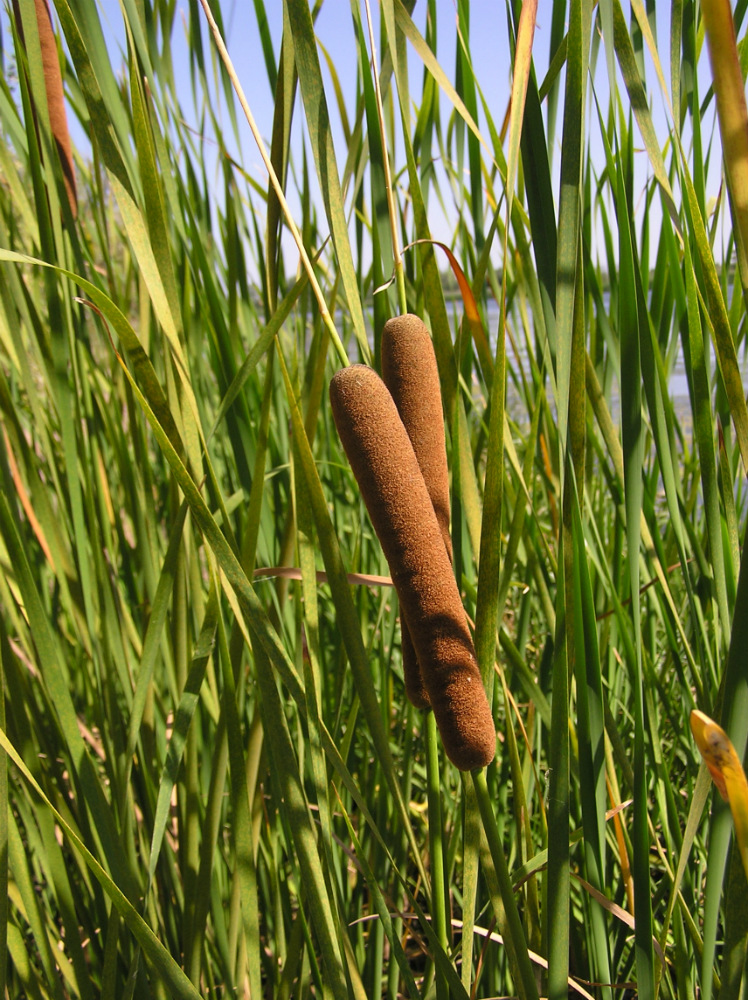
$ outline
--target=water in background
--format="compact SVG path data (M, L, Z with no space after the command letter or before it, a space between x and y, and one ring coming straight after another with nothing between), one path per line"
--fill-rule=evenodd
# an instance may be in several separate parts
M527 382L531 381L526 338L522 329L517 326L514 315L508 319L513 335L513 341L517 348L517 354L511 342L507 338L507 366L508 372L507 409L510 417L522 425L529 422L530 416L516 385L521 384L521 376L517 369L520 364ZM679 338L677 351L672 362L669 380L670 397L677 417L685 434L691 435L692 410L682 345ZM486 318L489 339L493 349L499 325L499 308L494 299L488 303ZM738 361L745 391L748 395L748 339L744 338L738 350ZM612 418L617 424L620 411L617 379L614 375L609 400ZM707 336L708 352L708 366L713 397L717 367L715 354L711 340ZM551 385L547 380L547 391L553 408ZM456 307L461 315L462 305L457 302ZM606 292L604 302L608 305L609 297Z

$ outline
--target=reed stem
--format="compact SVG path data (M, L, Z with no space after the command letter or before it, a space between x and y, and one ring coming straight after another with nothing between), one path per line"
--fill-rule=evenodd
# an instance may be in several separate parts
M429 710L426 714L426 751L429 843L431 864L432 915L435 932L441 945L447 953L449 946L447 927L447 917L448 907L444 868L444 851L441 800L441 787L438 746L439 738L434 713ZM448 1000L449 992L445 977L436 962L435 969L437 1000Z
M528 946L520 918L505 856L497 826L487 785L485 768L471 772L483 826L498 882L504 909L501 913L496 906L497 920L509 954L511 968L518 994L526 1000L538 1000L538 990L528 951Z

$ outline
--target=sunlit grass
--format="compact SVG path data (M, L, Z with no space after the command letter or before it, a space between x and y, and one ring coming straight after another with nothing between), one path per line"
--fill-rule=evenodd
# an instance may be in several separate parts
M469 33L448 66L431 51L440 22L455 12L431 1L424 39L400 2L380 2L374 79L365 7L350 12L360 63L355 91L344 90L318 46L305 0L288 0L280 49L254 4L276 111L266 153L277 187L230 156L243 111L199 3L183 13L190 47L190 79L175 76L171 40L183 11L168 3L122 4L128 60L122 80L112 65L94 5L74 0L54 8L65 43L62 64L68 111L91 137L91 152L76 152L76 219L50 125L33 0L19 0L25 46L14 18L0 81L0 660L5 698L0 701L0 986L8 997L370 997L616 996L632 982L642 997L739 997L746 959L748 895L728 806L712 794L687 722L694 707L720 722L742 760L748 736L748 562L745 552L747 442L744 248L733 241L730 190L720 179L713 92L703 92L704 33L695 3L674 4L669 37L656 38L640 4L555 2L543 11L544 80L533 69L533 4L508 4L516 96L507 122L471 66ZM328 382L345 358L378 361L383 322L406 308L429 324L439 366L451 476L453 563L497 725L497 760L482 773L461 775L434 742L426 716L405 699L396 595L329 411ZM471 290L457 297L447 255L429 242L434 218L450 220L450 249ZM440 790L438 824L427 791L435 776ZM444 879L433 879L432 851L443 851ZM333 145L329 122L341 120L346 143ZM665 77L659 55L670 48L677 69ZM220 37L229 13L211 6Z

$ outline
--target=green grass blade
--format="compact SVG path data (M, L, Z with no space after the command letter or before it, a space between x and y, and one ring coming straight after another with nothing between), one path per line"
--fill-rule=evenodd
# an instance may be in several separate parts
M298 406L281 355L281 364L286 382L296 443L312 506L316 530L338 617L338 624L354 675L357 690L388 785L395 801L409 840L415 849L416 843L398 781L389 744L382 722L366 659L366 655L337 541Z
M135 936L155 970L171 990L174 997L196 999L199 995L180 968L116 884L87 849L78 835L51 803L31 774L8 739L5 731L0 731L0 744L45 806L51 810L64 833L109 897Z
M319 182L338 261L342 283L362 358L366 358L369 352L354 265L351 253L340 182L336 167L336 160L326 100L317 51L313 24L308 4L300 0L284 0L294 45L294 55Z
M618 181L619 226L621 265L621 294L619 300L619 322L621 342L620 370L628 373L621 386L622 433L628 562L634 641L634 661L629 664L634 698L634 801L633 868L636 930L635 937L637 980L639 989L648 996L654 989L654 958L652 946L652 913L649 892L649 843L644 724L641 617L639 593L640 580L638 555L641 538L640 521L643 502L642 472L645 450L641 390L641 314L640 299L635 275L636 269L623 171L619 166Z
M283 793L281 805L291 831L305 887L305 897L311 911L312 924L319 942L324 964L326 982L336 1000L347 1000L348 994L343 962L333 930L335 925L321 861L296 758L274 678L267 661L263 664L264 655L260 653L257 680L263 707L268 745L275 773Z

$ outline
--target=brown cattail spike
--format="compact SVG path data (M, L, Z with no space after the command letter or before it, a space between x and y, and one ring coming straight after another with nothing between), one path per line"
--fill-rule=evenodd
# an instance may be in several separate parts
M452 549L450 530L450 501L448 468L445 441L441 391L437 363L430 334L425 324L418 316L407 314L390 319L383 328L381 345L382 377L392 396L412 444L440 526L445 546L451 561Z
M50 126L57 148L72 216L77 219L77 195L72 148L68 127L61 72L56 41L53 29L48 0L35 0L35 10L41 53ZM14 0L14 11L19 33L23 39L22 21L18 0Z
M410 631L401 606L401 649L405 692L410 702L418 709L430 709L430 700L425 685Z
M452 560L449 482L439 375L431 337L425 324L418 316L407 314L390 319L383 328L381 345L382 377L392 396L411 442L438 520L447 553ZM426 708L429 703L420 673L420 669L405 618L401 621L403 665L406 693L415 707Z
M373 370L360 364L339 371L332 380L330 394L333 414L338 431L386 557L416 651L424 683L447 754L457 767L465 771L485 766L494 758L496 737L491 711L485 694L465 616L437 518L409 437L388 389Z

